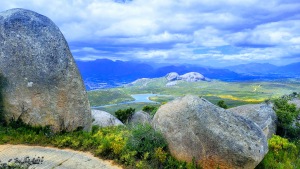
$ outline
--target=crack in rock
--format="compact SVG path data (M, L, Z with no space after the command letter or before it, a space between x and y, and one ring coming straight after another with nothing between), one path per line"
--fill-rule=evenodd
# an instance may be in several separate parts
M75 156L77 154L72 154L72 156L71 156L58 164L57 166L53 167L53 169L54 169L63 165L63 163L67 162L69 160Z

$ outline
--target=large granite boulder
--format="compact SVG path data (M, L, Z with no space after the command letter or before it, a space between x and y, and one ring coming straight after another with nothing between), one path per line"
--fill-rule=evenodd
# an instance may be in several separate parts
M171 81L180 80L180 77L178 73L174 72L172 72L168 73L165 77L168 81Z
M259 126L252 121L216 106L204 99L196 96L189 95L175 100L161 106L155 115L152 124L155 129L161 131L163 135L167 140L170 151L173 156L180 160L191 162L193 158L205 168L249 168L253 169L261 161L268 150L267 140Z
M183 75L180 76L180 79L185 80L183 81L191 82L204 81L205 79L205 77L201 74L197 72L190 72L188 73L187 73Z
M104 111L93 109L92 110L93 123L91 124L96 125L102 127L113 126L124 125L121 121L109 113Z
M53 131L59 131L63 130L70 131L79 128L86 130L90 130L91 126L91 112L84 85L81 77L68 46L67 42L57 26L48 18L32 11L21 9L13 9L0 13L0 73L5 77L5 85L3 89L4 109L4 114L7 121L11 119L20 119L31 125L39 125L43 126L48 125L52 126Z
M247 104L249 105L244 105L228 109L228 111L235 113L251 120L260 126L264 133L267 138L268 139L269 139L273 136L272 135L276 133L276 129L277 117L275 112L273 109L272 105L264 104Z
M135 112L132 116L129 121L129 123L138 124L138 123L145 124L147 123L150 124L152 120L151 116L147 113L143 111L137 111L139 112Z

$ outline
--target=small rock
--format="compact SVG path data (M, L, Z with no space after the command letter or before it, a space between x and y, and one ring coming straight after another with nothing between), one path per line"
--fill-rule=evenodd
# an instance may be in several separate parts
M94 120L92 124L95 125L102 127L112 126L123 125L124 125L121 121L109 113L104 111L92 109L92 116Z
M129 121L129 123L131 123L135 124L140 123L142 124L149 123L150 125L151 121L151 116L147 113L143 111L139 111L134 113Z

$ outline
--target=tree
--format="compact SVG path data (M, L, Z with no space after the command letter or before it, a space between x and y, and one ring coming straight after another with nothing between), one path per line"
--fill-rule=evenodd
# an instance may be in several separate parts
M217 102L217 105L222 108L227 109L229 107L226 105L224 100L221 100Z

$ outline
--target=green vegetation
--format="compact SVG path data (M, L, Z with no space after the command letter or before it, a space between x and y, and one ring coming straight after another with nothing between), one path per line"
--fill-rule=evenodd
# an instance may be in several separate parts
M297 123L297 118L300 112L300 110L296 108L295 104L289 104L288 101L292 96L288 95L275 100L274 102L275 106L275 111L277 115L278 119L277 128L277 135L273 135L273 137L268 141L269 151L262 161L256 168L263 169L296 169L300 168L300 126L298 122Z
M268 141L269 149L269 151L262 161L256 168L259 169L298 169L300 166L300 142L292 142L288 141L288 139L280 137L281 136L275 135Z
M191 168L192 164L189 164L175 160L170 154L167 148L167 145L161 135L153 130L150 125L139 125L126 127L122 126L101 128L94 126L92 132L76 131L67 133L65 132L54 134L46 127L45 128L39 127L32 127L20 122L13 125L9 125L5 127L0 125L0 144L24 144L46 146L53 146L61 148L70 148L77 150L88 151L99 157L106 159L112 159L128 168Z
M124 104L112 105L103 107L95 108L97 109L108 112L113 115L115 115L114 113L118 110L120 109L124 109L133 108L137 111L142 110L143 107L148 105L149 106L160 106L159 104L153 103L129 103L127 104L128 103Z
M216 105L217 105L217 104L220 100L224 100L224 101L228 107L229 108L230 108L243 105L248 104L255 104L260 103L260 101L256 102L249 102L237 100L228 99L224 98L222 98L215 96L204 96L203 98L207 99L207 100Z
M126 93L130 94L151 93L166 95L168 95L176 97L188 94L199 95L205 98L208 97L213 96L221 98L222 100L227 99L246 102L251 103L256 102L261 102L267 99L279 97L285 94L289 94L293 91L300 91L300 80L292 80L284 79L286 80L268 81L260 81L238 82L227 82L219 81L215 80L210 82L205 81L193 82L178 81L177 85L173 86L166 86L167 82L166 78L158 78L156 79L150 79L149 81L136 83L130 86L118 89L109 89L112 90L122 90Z
M165 103L173 100L176 98L173 96L167 95L163 95L161 96L155 96L148 98L152 101L158 102L161 103Z
M227 109L229 107L225 104L224 100L221 100L217 102L217 105L222 108Z
M157 111L159 107L160 106L155 106L147 105L142 108L143 111L148 113L153 117Z
M121 121L124 123L128 123L128 122L134 113L135 111L135 109L131 108L127 108L129 109L123 109L125 110L119 109L119 110L115 112L116 117Z
M116 89L117 90L101 90L89 91L88 94L88 98L91 105L92 106L99 106L103 105L114 104L129 101L133 101L134 99L129 95L124 92L124 91Z
M173 86L165 86L169 82L164 78L156 78L137 82L137 83L119 88L115 88L104 90L100 90L96 91L100 97L103 96L103 98L96 101L97 97L93 98L89 97L90 101L95 105L100 105L124 102L124 99L132 94L141 94L150 93L161 94L154 97L150 97L150 100L162 103L168 102L178 97L189 94L198 95L208 100L216 105L218 101L223 100L229 108L246 104L254 104L264 102L262 101L281 97L283 95L291 93L294 91L300 91L300 80L289 79L269 81L260 81L238 82L226 82L214 80L210 82L205 81L193 82L178 81L177 85ZM128 104L122 105L122 104L99 108L99 109L112 113L119 109L123 109L131 107L135 108L138 112L144 105L154 105L150 103L135 103L133 104ZM123 93L119 102L116 100L112 101L111 97L112 93ZM94 91L88 91L88 95L91 96ZM108 98L106 95L108 91Z
M300 125L298 121L297 120L298 115L299 117L300 110L296 108L297 107L293 104L288 104L288 100L283 98L279 99L276 99L275 102L275 110L278 118L277 133L279 135L286 138L295 139L299 139L300 137Z

